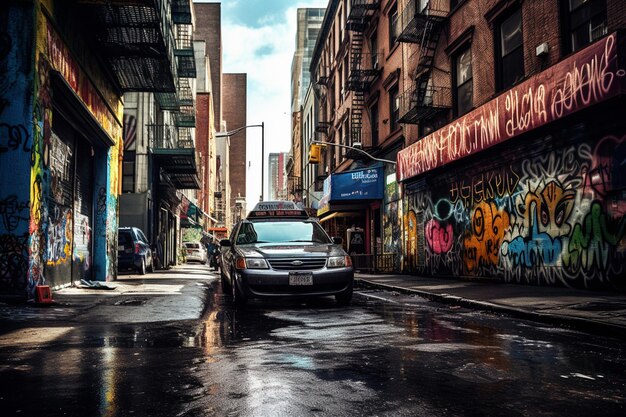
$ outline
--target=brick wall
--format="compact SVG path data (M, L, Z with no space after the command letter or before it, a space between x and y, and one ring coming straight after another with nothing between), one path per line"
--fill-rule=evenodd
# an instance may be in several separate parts
M207 54L209 58L211 83L211 90L213 93L213 100L215 127L219 128L222 117L221 103L222 81L222 54L221 31L221 3L193 3L195 15L194 39L199 40L205 40Z
M223 111L223 119L226 123L228 130L233 130L247 125L247 96L246 92L247 84L247 74L223 74L223 90L222 99ZM229 167L231 190L231 206L234 206L234 199L239 195L245 198L246 194L246 137L247 129L243 129L242 131L230 137L230 163Z

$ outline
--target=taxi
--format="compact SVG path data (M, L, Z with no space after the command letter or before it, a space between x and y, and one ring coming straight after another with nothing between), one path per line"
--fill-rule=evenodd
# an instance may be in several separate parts
M234 228L229 239L221 240L222 256L221 281L223 292L232 294L234 303L243 306L250 298L262 298L334 296L338 304L345 305L350 303L353 292L354 271L350 256L341 248L342 238L330 238L316 219L308 216L306 212L291 201L258 202L246 219L238 223Z

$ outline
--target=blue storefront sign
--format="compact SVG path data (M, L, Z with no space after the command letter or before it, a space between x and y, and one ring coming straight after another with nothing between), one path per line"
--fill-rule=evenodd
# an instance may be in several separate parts
M382 167L367 169L336 174L331 175L330 196L330 201L356 200L371 199L383 199L384 181Z
M384 196L384 179L382 167L374 167L365 169L335 174L331 174L325 181L323 195L319 205L318 214L319 215L327 211L329 203L333 202L355 200L369 200L382 199Z

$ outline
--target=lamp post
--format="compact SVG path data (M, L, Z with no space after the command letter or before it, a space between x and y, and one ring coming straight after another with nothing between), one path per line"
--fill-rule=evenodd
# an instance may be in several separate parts
M315 141L315 140L310 142L311 145L328 146L333 146L352 150L362 154L372 159L373 160L389 164L396 166L396 161L389 160L375 157L365 151L359 146L355 142L355 146L351 146L339 144L336 144L331 142Z
M261 166L261 202L264 198L264 121L260 124L248 125L237 128L230 131L224 132L216 132L215 137L218 138L224 137L228 137L232 136L241 131L248 128L255 127L261 127L262 139Z

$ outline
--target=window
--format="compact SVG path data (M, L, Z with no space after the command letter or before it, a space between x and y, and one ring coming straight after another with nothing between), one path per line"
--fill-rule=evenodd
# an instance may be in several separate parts
M453 96L455 101L454 111L456 116L460 116L468 112L473 106L473 79L472 72L471 51L469 47L454 57L454 61L453 74L455 91Z
M372 69L377 69L378 67L378 50L377 35L377 31L374 31L370 37L370 45L371 59L371 63Z
M399 32L399 18L397 9L397 5L394 5L390 10L388 15L389 29L389 44L390 50L395 45Z
M496 50L497 63L496 72L497 76L496 80L497 90L501 91L514 85L524 78L523 42L521 9L518 8L496 25Z
M343 95L347 96L349 88L349 72L350 68L349 63L349 57L347 54L344 59L343 68L344 66L344 79L345 79Z
M564 52L567 53L578 50L591 43L603 36L607 33L607 23L606 0L563 0L563 5L565 18L563 23L564 35L563 33Z
M340 64L337 71L338 75L339 83L339 104L343 103L344 99L344 90L347 86L346 81L347 83L347 78L345 78L343 70L342 65Z
M372 146L377 146L379 137L378 126L379 121L378 106L378 101L371 106L369 110L370 116L371 131L372 139Z
M398 87L397 85L389 90L389 95L390 117L390 127L392 133L398 128L399 112L399 104Z
M135 192L135 151L125 151L124 156L122 170L122 193L131 193Z

